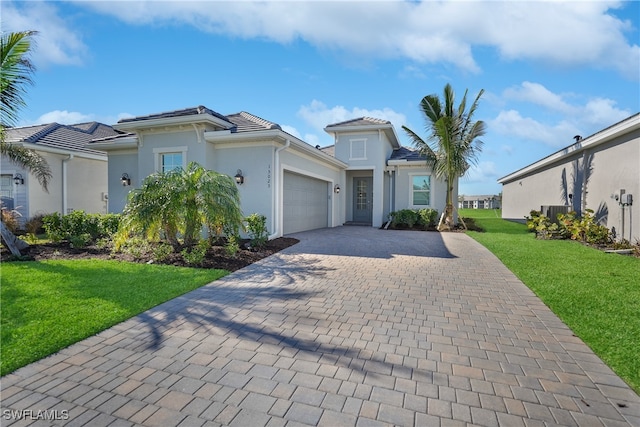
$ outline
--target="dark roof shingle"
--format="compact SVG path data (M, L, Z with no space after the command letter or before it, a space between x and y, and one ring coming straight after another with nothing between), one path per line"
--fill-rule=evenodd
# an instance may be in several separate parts
M34 144L36 149L40 146L99 155L105 155L104 152L87 148L86 145L94 139L103 138L118 135L122 133L107 125L96 122L89 122L76 125L63 125L58 123L54 123L17 128L12 128L6 129L6 141L12 143L22 142L28 144Z

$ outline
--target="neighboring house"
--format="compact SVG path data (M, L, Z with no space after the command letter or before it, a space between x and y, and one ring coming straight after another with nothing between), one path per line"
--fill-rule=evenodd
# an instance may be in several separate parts
M617 237L634 242L640 238L640 112L624 120L583 139L576 135L576 142L555 153L506 176L497 181L503 185L502 198L502 214L503 218L523 221L532 209L539 210L544 206L546 211L551 212L569 209L581 214L587 209L593 210L599 223L615 230Z
M0 196L5 207L20 212L19 222L23 225L33 215L58 212L65 214L75 210L83 210L90 213L107 213L107 153L87 148L87 144L93 139L116 135L119 133L109 126L101 123L92 122L73 125L63 125L56 123L5 129L5 139L7 143L19 145L34 150L46 160L53 174L46 193L34 176L27 170L16 165L3 155L0 166Z
M473 209L500 209L501 205L501 199L499 195L473 195L469 196L465 195L460 195L458 198L458 208Z
M225 116L202 106L120 120L114 128L127 134L91 141L90 148L107 151L109 159L109 212L121 212L126 204L127 195L132 188L139 187L143 179L153 173L185 166L193 160L205 167L237 178L243 214L259 213L266 216L271 238L295 232L352 223L381 227L391 211L406 208L435 208L441 213L445 205L445 183L431 176L424 161L416 152L401 146L391 122L366 117L330 125L325 130L334 137L335 144L327 148L314 147L282 130L279 125L245 112Z

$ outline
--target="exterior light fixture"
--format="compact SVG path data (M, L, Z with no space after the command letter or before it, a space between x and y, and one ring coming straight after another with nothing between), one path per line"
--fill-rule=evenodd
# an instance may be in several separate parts
M339 185L337 183L334 187L334 192L337 194L339 194L341 189Z
M121 182L123 186L130 186L131 184L131 180L128 174L127 173L123 173L121 178Z
M24 180L23 176L19 173L16 173L13 179L15 184L18 185L24 184Z
M238 169L236 174L235 177L234 177L237 184L240 185L244 183L244 177L241 170L242 169Z

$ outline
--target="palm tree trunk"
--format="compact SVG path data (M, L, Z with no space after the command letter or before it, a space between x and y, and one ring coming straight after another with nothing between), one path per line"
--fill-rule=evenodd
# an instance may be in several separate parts
M30 247L27 243L20 239L15 236L6 226L4 222L0 221L0 231L2 243L8 248L13 255L18 257L22 255L20 251Z

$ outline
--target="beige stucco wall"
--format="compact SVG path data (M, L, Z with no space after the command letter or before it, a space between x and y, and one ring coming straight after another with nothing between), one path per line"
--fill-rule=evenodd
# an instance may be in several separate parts
M512 180L503 184L502 212L503 218L521 220L533 209L539 210L542 205L564 205L565 201L562 196L562 175L564 170L566 175L570 193L576 192L572 187L572 175L580 171L591 155L592 172L589 176L586 189L586 207L595 211L603 224L610 228L614 227L620 236L623 226L623 209L624 211L624 237L633 241L640 238L640 130L563 158L543 168ZM611 195L619 195L621 188L634 196L633 206L623 208ZM580 207L579 194L574 196L572 207L578 212Z

